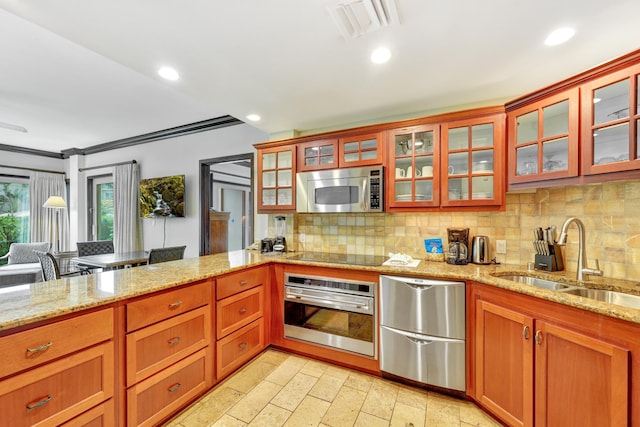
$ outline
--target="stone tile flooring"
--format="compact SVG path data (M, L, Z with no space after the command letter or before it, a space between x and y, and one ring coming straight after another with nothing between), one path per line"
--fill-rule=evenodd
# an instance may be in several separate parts
M396 427L501 426L472 403L400 384L377 377L299 356L270 349L263 353L174 418L167 425L171 427L248 426L288 427L307 426L334 427L357 426L367 427L388 426Z

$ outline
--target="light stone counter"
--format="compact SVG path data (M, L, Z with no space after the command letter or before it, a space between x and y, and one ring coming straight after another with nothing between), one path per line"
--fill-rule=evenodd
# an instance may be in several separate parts
M28 285L0 288L0 331L115 302L189 283L210 278L249 267L274 262L371 271L385 274L466 280L470 280L533 296L640 324L640 310L623 307L576 296L517 283L494 276L512 273L523 273L575 285L575 272L559 272L553 273L527 272L523 266L505 265L493 265L483 266L471 264L463 266L450 265L443 262L422 261L416 268L396 267L368 267L339 264L317 263L287 259L289 255L264 255L251 251L236 251L226 253L100 273ZM610 289L640 295L640 283L599 277L594 280L579 284L586 287Z

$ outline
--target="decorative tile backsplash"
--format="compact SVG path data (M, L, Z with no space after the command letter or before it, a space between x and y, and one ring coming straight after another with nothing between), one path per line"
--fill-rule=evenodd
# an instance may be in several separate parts
M361 214L287 214L287 222L292 235L288 237L288 244L297 250L383 255L393 252L407 253L416 258L425 258L424 238L442 237L445 252L447 248L446 227L468 227L471 235L488 235L491 242L491 255L502 263L524 265L534 259L533 228L556 225L558 238L563 222L574 215L585 224L587 259L593 269L597 258L606 277L640 281L640 181L623 181L609 183L541 189L532 192L507 194L505 212L440 212ZM562 248L565 256L565 270L575 271L577 267L578 247L578 228L572 224L569 229L567 245ZM507 254L495 254L495 240L507 240ZM299 237L303 232L305 237L304 244Z

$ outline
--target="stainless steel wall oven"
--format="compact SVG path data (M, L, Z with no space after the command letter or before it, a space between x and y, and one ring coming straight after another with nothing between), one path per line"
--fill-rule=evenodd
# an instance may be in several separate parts
M372 357L377 357L376 305L375 298L377 283L348 280L336 278L311 276L285 273L284 313L284 338L292 338L323 345Z

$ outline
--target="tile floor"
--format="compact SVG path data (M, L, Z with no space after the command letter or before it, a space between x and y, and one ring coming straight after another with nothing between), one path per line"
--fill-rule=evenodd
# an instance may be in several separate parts
M369 427L386 426L399 427L442 426L484 426L492 427L500 425L469 402L414 388L373 376L299 356L268 349L177 416L166 425L171 427L248 426L288 427L307 426L334 427L357 426Z

